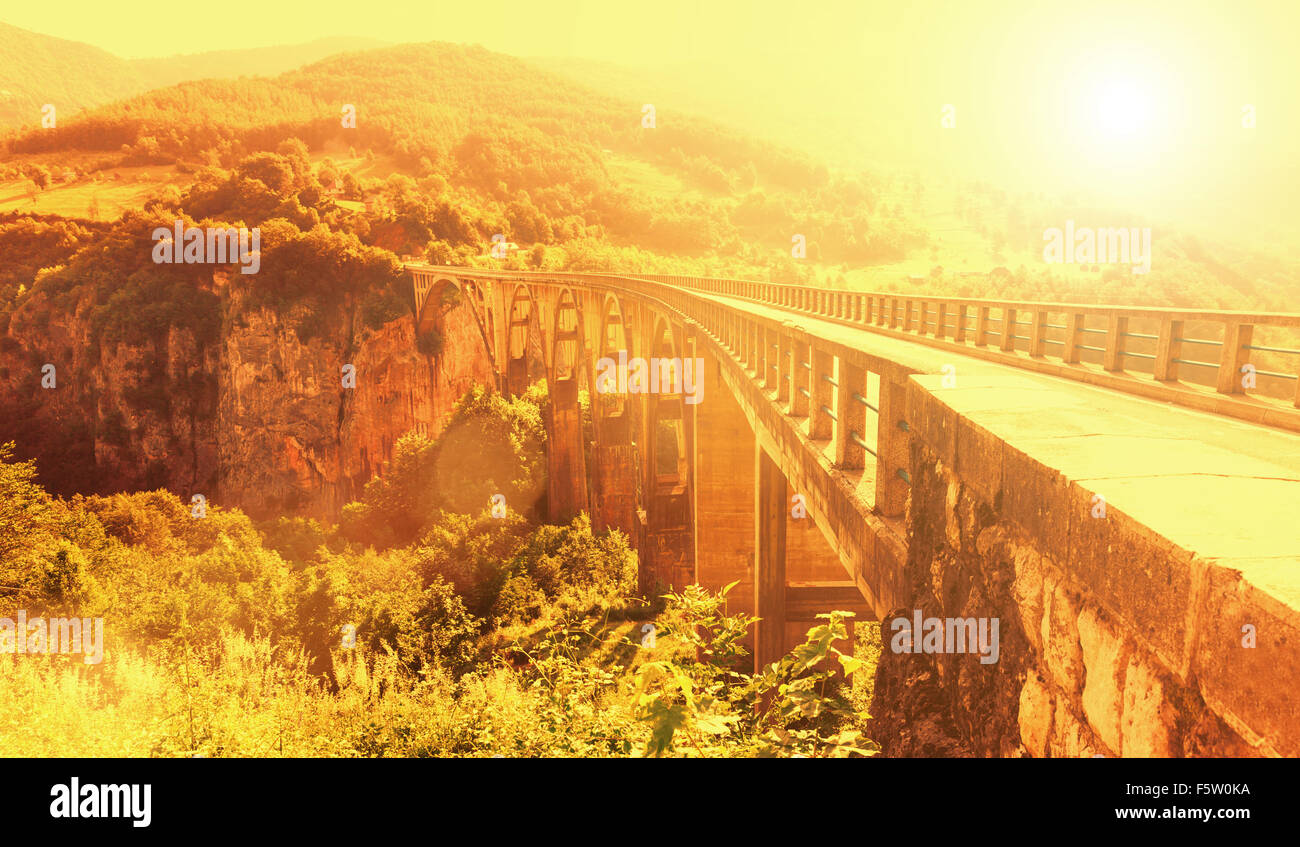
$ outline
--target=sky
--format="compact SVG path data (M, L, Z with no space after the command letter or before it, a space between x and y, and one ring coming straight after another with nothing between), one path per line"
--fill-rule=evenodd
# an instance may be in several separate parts
M305 42L327 36L350 35L399 42L434 40L475 43L510 55L592 59L645 68L698 67L701 87L709 84L709 67L756 81L746 95L761 107L764 95L791 100L772 113L803 117L813 135L822 121L827 131L863 140L864 157L889 149L921 166L947 165L1017 190L1035 186L1100 188L1108 197L1141 209L1194 204L1209 216L1223 203L1294 204L1300 193L1294 138L1300 137L1300 0L1085 0L858 0L705 2L701 0L591 0L464 2L369 0L230 0L205 7L77 0L29 3L10 0L0 18L18 27L92 44L126 58ZM956 126L941 127L941 108L952 105ZM1245 109L1252 109L1253 127L1243 126Z

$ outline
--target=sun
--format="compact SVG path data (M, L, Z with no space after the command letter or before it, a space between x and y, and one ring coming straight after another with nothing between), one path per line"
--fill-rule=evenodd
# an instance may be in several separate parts
M1147 135L1151 129L1152 105L1150 93L1139 80L1124 75L1102 78L1093 90L1090 104L1094 131L1104 139L1117 140L1133 140Z

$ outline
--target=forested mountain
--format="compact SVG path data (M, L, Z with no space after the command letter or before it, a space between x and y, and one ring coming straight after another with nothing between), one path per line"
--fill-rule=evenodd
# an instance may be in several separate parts
M340 37L319 39L306 43L260 48L215 51L153 58L123 59L89 44L52 37L0 23L0 128L40 125L42 105L54 104L58 121L66 120L82 110L153 89L189 80L277 74L346 50L363 50L381 46L385 43L374 39Z
M879 204L880 188L869 174L834 175L812 157L670 109L654 114L654 126L644 126L643 102L602 95L515 59L479 48L433 43L339 55L274 78L186 83L101 107L51 130L22 130L9 141L12 153L33 155L72 150L127 151L126 164L165 164L179 161L230 167L248 153L270 149L287 137L298 137L312 150L361 150L393 157L399 169L422 178L433 175L480 195L484 204L510 205L510 237L517 242L556 243L595 227L624 242L662 251L788 252L794 232L806 236L810 256L871 262L898 258L924 238L898 205ZM356 108L355 128L343 126L346 108Z
M0 127L40 123L43 104L55 104L57 118L70 117L81 109L130 95L147 87L144 76L128 62L90 45L47 36L0 23L0 110Z
M191 80L277 74L343 52L369 49L386 46L385 42L375 39L351 37L334 37L314 40L306 43L257 48L211 51L162 57L132 59L128 62L147 82L149 88L163 87Z

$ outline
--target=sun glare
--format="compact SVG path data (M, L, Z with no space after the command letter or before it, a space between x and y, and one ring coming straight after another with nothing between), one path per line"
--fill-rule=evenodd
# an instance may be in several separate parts
M1117 77L1109 79L1098 85L1093 95L1093 104L1095 131L1104 138L1119 139L1133 139L1147 134L1150 130L1151 112L1150 96L1135 79Z

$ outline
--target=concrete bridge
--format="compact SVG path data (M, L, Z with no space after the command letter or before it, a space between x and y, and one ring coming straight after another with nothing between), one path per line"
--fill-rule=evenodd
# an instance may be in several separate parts
M1266 314L918 297L709 278L493 271L410 264L420 331L436 328L443 310L468 303L505 392L519 392L537 375L549 379L549 509L557 522L587 510L597 527L622 529L640 553L642 587L738 584L730 609L755 614L754 659L765 664L796 642L818 612L848 608L862 620L892 621L896 616L1000 620L1000 657L992 664L963 653L895 653L886 638L873 713L890 732L894 753L1059 756L1300 755L1300 349L1300 314ZM598 361L626 357L703 360L701 402L693 404L679 385L651 393L591 391L592 434L584 433L578 390L596 387Z

